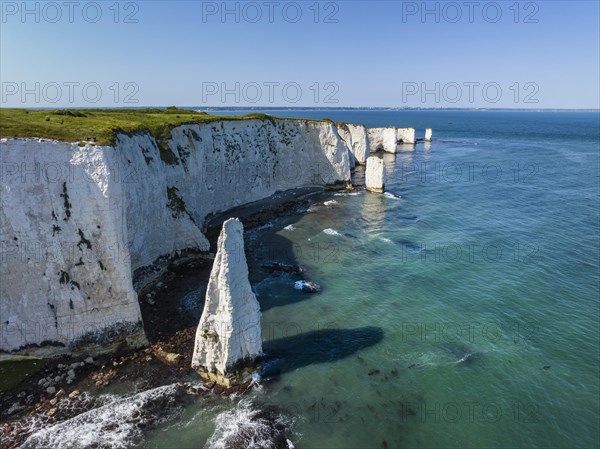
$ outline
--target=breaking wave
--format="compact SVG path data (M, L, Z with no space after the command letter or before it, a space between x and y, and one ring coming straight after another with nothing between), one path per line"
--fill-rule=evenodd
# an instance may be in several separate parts
M207 442L206 447L210 449L262 449L266 448L293 449L294 447L290 440L286 437L286 431L292 423L290 419L271 408L262 409L256 409L249 400L241 400L234 409L220 413L215 419L216 429Z
M32 433L20 447L21 449L46 448L53 449L57 448L70 449L89 448L124 449L140 442L142 435L142 428L159 423L167 419L166 413L176 407L177 402L176 395L182 391L177 384L163 386L126 397L107 395L100 398L106 403L59 423L43 428Z
M342 234L338 232L338 231L331 228L327 228L323 230L324 233L328 235L337 236L342 236Z
M360 194L362 192L358 191L355 191L351 192L339 192L334 194L334 196L355 196Z

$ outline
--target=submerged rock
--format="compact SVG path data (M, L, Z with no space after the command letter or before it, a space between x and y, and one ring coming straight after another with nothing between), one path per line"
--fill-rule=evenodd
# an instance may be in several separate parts
M278 263L275 263L267 265L261 265L261 267L270 273L282 272L287 273L301 274L304 271L302 267L298 266L287 265Z
M312 293L316 293L320 292L321 288L319 285L313 282L304 280L298 280L300 281L296 281L294 285L295 289L302 290L303 292Z
M262 356L261 319L260 307L248 279L248 269L244 250L243 225L238 219L229 219L224 224L218 240L218 248L207 289L204 309L196 332L194 352L192 359L192 368L196 369L202 377L228 387L250 379L252 371L257 368Z

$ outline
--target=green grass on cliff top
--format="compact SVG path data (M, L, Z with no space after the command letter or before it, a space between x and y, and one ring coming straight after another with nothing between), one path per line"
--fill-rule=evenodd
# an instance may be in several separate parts
M265 114L251 114L243 116L226 116L210 115L206 113L170 107L165 109L152 108L144 109L73 109L37 110L0 108L0 138L45 138L68 142L78 142L95 138L98 145L109 145L113 143L117 132L124 132L129 134L148 131L160 139L170 138L170 131L177 126L187 124L200 124L220 120L268 119L274 118Z

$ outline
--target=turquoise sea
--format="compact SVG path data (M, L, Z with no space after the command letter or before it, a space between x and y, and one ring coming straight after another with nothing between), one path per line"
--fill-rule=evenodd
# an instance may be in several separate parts
M244 427L254 411L272 404L291 421L295 448L590 448L599 446L599 254L600 126L598 113L461 111L269 111L275 115L322 118L376 126L394 125L413 126L422 137L425 127L433 127L434 139L430 145L417 144L415 151L383 156L388 172L387 191L394 195L367 194L327 195L304 212L278 221L247 236L251 260L296 263L307 269L303 276L323 286L320 294L310 295L293 290L293 279L284 275L255 280L254 288L263 307L263 336L266 355L265 382L261 389L241 401L224 400L207 408L202 402L149 436L145 443L153 447L220 447L225 436Z
M262 306L265 362L259 388L243 398L200 397L157 428L144 433L139 447L164 448L227 447L231 435L245 433L245 447L262 447L271 443L253 416L261 410L275 410L282 425L290 426L289 439L295 448L588 448L600 447L599 267L600 235L600 115L595 112L437 111L281 111L269 111L272 115L323 118L375 126L413 126L421 137L426 127L433 128L433 142L393 155L382 155L388 172L387 195L360 192L344 193L327 192L314 197L312 206L247 233L246 240L254 289ZM299 264L306 270L300 277L320 284L321 293L307 294L293 288L298 274L263 275L257 266L271 263ZM113 445L130 445L126 434ZM355 171L356 182L362 182L362 168Z

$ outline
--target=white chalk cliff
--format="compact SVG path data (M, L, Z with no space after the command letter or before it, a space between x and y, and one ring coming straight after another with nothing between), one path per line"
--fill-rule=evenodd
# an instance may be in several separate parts
M252 369L262 356L261 318L260 307L248 279L248 269L244 249L243 226L238 219L230 219L224 222L218 241L218 248L208 284L204 309L196 331L194 351L192 359L192 367L197 370L204 376L221 384L227 385L244 380L243 372L245 368Z
M352 124L338 123L337 126L338 132L340 136L346 143L350 151L350 162L352 167L365 164L370 152L370 148L367 129L364 125L356 125Z
M210 248L202 229L207 216L292 188L331 184L350 180L350 149L333 123L324 121L253 119L178 126L172 130L170 139L159 141L150 134L118 134L114 146L96 146L35 139L1 139L0 144L0 240L2 247L0 267L0 351L32 350L39 345L44 346L42 353L62 352L123 341L138 345L145 340L133 274L189 250L206 251ZM357 143L353 150L358 160L365 143Z

